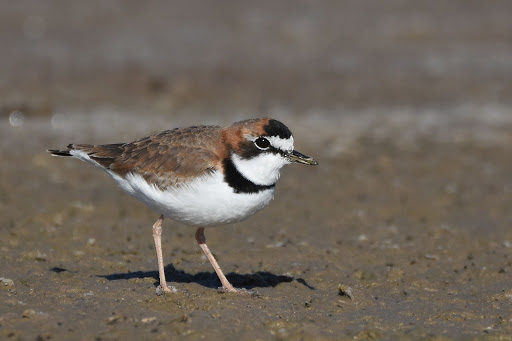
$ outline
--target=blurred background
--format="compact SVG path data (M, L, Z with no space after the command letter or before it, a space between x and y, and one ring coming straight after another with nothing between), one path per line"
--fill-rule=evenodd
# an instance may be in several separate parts
M352 339L450 338L509 337L512 333L510 299L512 195L512 0L472 0L200 1L0 0L0 275L1 279L0 338L69 339L68 330L90 339L171 338L188 334L216 339L339 339L340 335ZM44 150L61 148L70 143L112 143L130 141L165 129L196 124L222 124L257 116L271 116L284 122L294 132L296 149L319 160L318 168L286 167L272 204L251 220L206 233L211 247L234 285L260 290L264 297L256 301L216 294L217 278L195 244L192 229L166 221L163 244L169 280L191 292L155 298L156 266L150 228L157 215L122 193L106 175L75 160L51 158ZM239 316L252 316L248 324Z
M120 134L136 125L143 132L151 129L196 123L227 123L235 119L265 115L277 116L293 127L315 122L324 129L339 125L339 117L367 115L350 121L381 118L430 115L432 119L451 122L457 114L469 118L507 119L512 96L512 35L511 4L508 0L476 1L368 1L223 1L210 4L202 1L90 1L82 2L56 1L2 1L0 40L2 48L0 75L0 110L5 122L11 115L15 125L33 118L51 121L54 132L61 134L58 128L75 129L77 121L100 129L113 128ZM306 118L299 124L293 122L297 117ZM158 124L147 122L158 117Z

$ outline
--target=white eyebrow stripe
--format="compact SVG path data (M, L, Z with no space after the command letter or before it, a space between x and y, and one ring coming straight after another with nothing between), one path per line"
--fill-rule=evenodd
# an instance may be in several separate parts
M278 149L285 151L292 151L294 148L294 140L292 135L291 137L287 139L283 139L277 136L269 136L271 137L266 137L270 142L272 146Z
M292 151L294 148L294 141L293 136L290 136L290 138L286 139L281 138L277 136L245 136L246 139L253 142L257 140L259 137L263 137L269 140L269 141L274 148L279 149L285 151Z

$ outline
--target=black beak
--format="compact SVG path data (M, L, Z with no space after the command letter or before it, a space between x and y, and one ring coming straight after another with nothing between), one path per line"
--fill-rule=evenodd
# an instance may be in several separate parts
M291 162L299 163L309 165L318 165L318 162L317 162L312 158L300 153L300 152L294 150L285 154L286 158Z

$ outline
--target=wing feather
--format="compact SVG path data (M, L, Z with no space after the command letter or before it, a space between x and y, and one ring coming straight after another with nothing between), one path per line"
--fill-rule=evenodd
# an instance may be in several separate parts
M102 166L120 176L124 177L129 173L139 174L147 181L162 189L187 183L197 177L208 174L216 170L220 166L222 154L218 147L221 142L220 126L198 126L197 127L181 128L165 131L161 133L143 138L134 142L118 144L94 145L72 144L67 147L71 150L76 149L87 153L90 158Z

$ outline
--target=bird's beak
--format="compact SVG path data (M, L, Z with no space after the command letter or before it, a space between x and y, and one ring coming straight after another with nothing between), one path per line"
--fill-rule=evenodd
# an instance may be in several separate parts
M318 162L317 162L312 158L305 155L295 150L292 151L287 153L286 154L286 158L291 162L299 163L309 165L318 165Z

